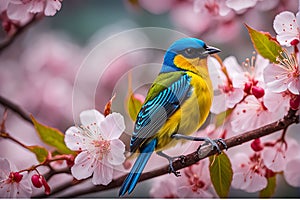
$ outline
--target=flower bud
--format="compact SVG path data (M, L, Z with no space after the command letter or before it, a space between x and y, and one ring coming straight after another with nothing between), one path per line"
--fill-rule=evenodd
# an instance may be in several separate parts
M18 172L12 172L9 174L9 178L14 182L18 183L22 180L23 176L23 175Z
M291 41L290 44L294 46L298 45L299 41L298 39L295 39Z
M252 89L252 93L257 99L263 97L265 93L263 88L262 88L258 86L253 86Z
M245 85L244 90L245 93L249 94L251 90L252 84L251 82L247 82Z
M35 174L33 176L32 174L31 180L33 185L37 188L41 188L43 185L42 180L41 176L42 177L41 175Z
M261 144L260 139L256 139L252 141L254 142L251 143L251 148L256 152L260 151L264 148L263 147Z

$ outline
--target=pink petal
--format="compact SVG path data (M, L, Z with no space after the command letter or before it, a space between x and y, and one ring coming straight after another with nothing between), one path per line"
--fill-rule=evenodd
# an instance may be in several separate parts
M3 180L7 179L11 171L10 169L10 165L8 160L4 158L0 158L0 181Z
M275 172L280 172L283 170L284 170L286 162L285 152L279 151L277 151L277 148L279 147L274 146L276 147L272 147L266 148L263 150L262 157L264 161L264 164L270 169Z
M209 73L213 87L214 91L215 90L219 89L219 86L224 86L222 85L227 84L227 79L223 72L221 70L221 66L217 59L210 56L207 58L207 62Z
M123 142L122 141L118 139L115 139L110 142L111 148L111 150L109 154L108 155L108 162L113 165L118 165L122 164L125 160L125 156L124 154L125 150L125 146Z
M292 160L287 163L286 168L284 172L284 176L287 183L294 187L299 187L300 185L300 167L299 169L300 163L300 158L297 158Z
M12 184L8 184L4 182L6 181L1 182L0 180L0 197L3 198L15 198L16 196L14 190L15 192L15 188L13 187L16 187Z
M93 175L92 182L95 185L105 185L109 184L112 180L113 176L113 170L112 165L111 167L108 163L104 163L100 162L99 161L98 166L95 170Z
M20 183L16 183L17 185L17 191L16 198L28 198L30 197L32 193L32 189L31 184L29 180L29 176L30 175L26 174L22 176L24 177L23 178L21 182Z
M58 0L46 0L46 5L44 13L47 16L54 16L58 10L59 11L61 8L61 2Z
M294 13L288 11L284 11L277 15L276 16L274 20L273 25L275 32L278 34L277 37L278 42L282 45L291 46L290 42L295 39L298 39L299 41L299 36L298 25L296 21L296 17L295 17Z
M1 13L6 10L10 1L8 0L3 0L1 1L0 2L0 13Z
M226 97L226 107L228 108L232 108L243 99L244 95L244 93L243 89L238 88L234 88L234 90L226 95L227 99Z
M226 3L226 5L230 8L234 9L236 11L240 11L244 9L254 7L256 5L257 1L258 0L227 0Z
M264 71L264 80L266 84L267 87L273 92L277 93L282 92L286 90L290 81L288 77L288 73L287 70L279 66L274 64L271 64L267 66Z
M43 11L44 10L44 6L45 2L43 1L35 0L31 0L33 1L26 3L30 5L29 9L28 7L28 12L33 13L39 13Z
M290 92L294 94L299 95L300 87L300 78L298 77L299 78L295 78L288 84L288 88Z
M74 126L72 126L66 131L64 140L68 148L74 151L78 151L85 150L86 148L86 142L88 142L89 138L83 135L82 134L82 130Z
M270 62L269 61L269 60L264 58L259 54L257 54L256 57L254 73L254 76L255 80L261 81L262 82L264 81L263 76L264 69L268 66Z
M98 111L94 109L90 110L86 110L81 112L80 115L80 120L83 126L87 127L88 126L95 123L99 126L100 123L104 120L104 116Z
M266 91L265 89L265 94L263 98L264 104L270 112L275 112L281 116L285 114L286 114L286 110L289 105L289 99L287 96L285 97L280 93L274 93L267 89Z
M253 172L249 174L247 178L250 180L250 184L248 186L245 190L245 191L250 193L257 192L265 188L266 188L267 184L267 180L266 177L263 176L259 174Z
M71 169L72 174L75 178L79 180L84 179L92 175L92 174L96 167L97 168L95 160L87 151L82 151L84 152L79 153L75 159L75 161L74 165Z
M125 125L123 116L121 114L117 113L113 113L109 115L100 123L100 131L102 135L102 136L105 140L109 140L118 139L121 135L125 129Z
M212 106L210 110L212 113L217 114L218 114L225 111L228 108L225 105L225 101L226 103L225 98L227 97L223 94L216 96L214 96Z
M28 10L30 6L29 4L14 4L10 3L8 6L7 10L7 14L9 18L9 19L19 21L21 21L25 19L30 19L32 15L32 14L29 13Z

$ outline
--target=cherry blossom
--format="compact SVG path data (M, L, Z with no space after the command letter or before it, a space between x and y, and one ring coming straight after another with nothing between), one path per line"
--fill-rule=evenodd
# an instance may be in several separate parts
M125 128L124 120L122 115L118 113L112 113L105 117L101 113L96 110L88 110L81 112L80 117L82 125L81 127L73 126L66 131L65 140L66 145L72 150L80 152L75 159L74 165L71 169L72 175L77 179L83 179L89 177L93 174L92 182L96 185L102 184L103 185L107 185L112 181L114 168L120 165L124 162L125 158L124 154L125 150L125 145L119 138Z
M15 166L11 164L10 164L8 160L3 158L0 158L0 197L3 198L28 198L31 196L32 190L28 177L28 174L22 174L18 172L17 171Z
M178 198L177 189L177 187L178 177L167 175L165 175L154 179L152 185L152 187L150 191L150 196L154 198Z
M7 6L7 14L10 19L14 20L21 21L25 19L27 20L31 18L35 13L42 13L47 16L51 16L55 15L58 10L60 10L61 6L61 0L31 0L27 1L19 0L10 0Z
M293 54L289 54L285 49L278 58L279 64L277 64L273 63L267 66L264 71L264 79L267 87L273 92L278 93L283 92L287 90L292 93L296 95L300 95L300 70L299 65L296 58Z
M281 45L292 46L290 45L298 44L300 39L300 33L298 17L299 13L297 13L297 19L294 13L287 11L286 11L279 13L275 18L273 24L273 28L277 34L276 38Z
M177 186L178 188L178 193L177 193L180 198L210 198L217 197L217 196L213 188L210 178L209 167L209 163L208 159L204 159L206 160L201 160L200 162L193 165L184 169L183 169L181 180L178 180Z
M243 102L237 105L232 114L231 119L232 130L236 132L241 132L253 130L259 127L275 121L279 119L284 116L277 114L279 113L272 112L265 106L263 101L259 100L253 95L248 95Z
M287 163L295 158L300 158L300 156L298 155L300 151L300 147L296 140L295 140L291 138L286 138L283 140L279 140L274 142L276 143L267 145L265 145L264 149L262 152L262 157L266 166L269 169L275 172L278 172L285 171Z
M243 190L250 193L259 191L263 189L267 186L267 180L265 176L266 170L265 166L264 166L260 156L260 154L255 154L249 157L246 153L236 153L232 158L233 175L232 186L234 188Z
M218 114L224 111L228 108L233 108L237 103L241 101L244 95L244 93L243 88L238 88L233 86L231 77L229 77L228 72L226 75L224 72L224 66L225 66L229 66L233 68L237 65L231 65L231 63L230 62L234 59L231 57L227 57L224 61L223 67L215 58L209 56L208 61L208 65L210 76L211 77L214 90L216 90L220 92L220 93L214 96L213 103L211 110L211 112ZM236 68L237 71L241 71L241 69Z

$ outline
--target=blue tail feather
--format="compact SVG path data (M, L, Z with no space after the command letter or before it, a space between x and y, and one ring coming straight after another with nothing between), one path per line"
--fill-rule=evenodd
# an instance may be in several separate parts
M154 150L158 140L154 139L147 144L145 146L141 151L141 152L134 164L130 172L124 181L122 186L121 187L119 192L119 196L123 196L128 190L128 194L130 194L133 190L135 187L142 172L145 167L146 164Z

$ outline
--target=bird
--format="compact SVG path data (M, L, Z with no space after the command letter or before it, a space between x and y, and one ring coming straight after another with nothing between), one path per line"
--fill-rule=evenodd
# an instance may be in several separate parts
M221 139L217 139L213 140L207 137L194 137L190 135L198 130L205 121L209 114L213 98L213 89L208 70L207 63L207 56L220 52L220 49L208 45L203 41L199 39L190 37L180 39L171 44L165 53L161 70L148 91L146 98L137 116L134 127L133 133L130 140L130 150L131 154L138 153L138 156L129 173L125 179L119 191L119 196L123 196L128 192L129 195L134 189L143 170L150 157L154 151L159 155L169 160L169 171L175 174L175 176L180 176L179 172L175 171L172 164L174 160L182 158L182 156L174 157L169 156L162 151L174 145L181 139L185 140L204 141L211 144L212 149L216 148L220 154L221 150L217 143L219 142L227 148L225 142Z

